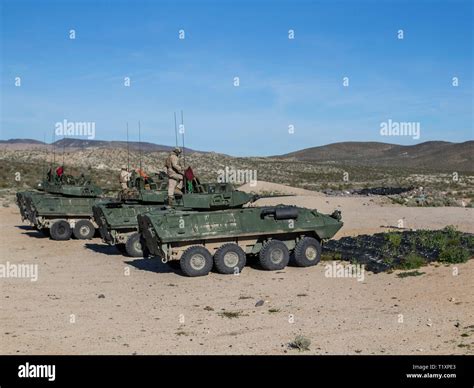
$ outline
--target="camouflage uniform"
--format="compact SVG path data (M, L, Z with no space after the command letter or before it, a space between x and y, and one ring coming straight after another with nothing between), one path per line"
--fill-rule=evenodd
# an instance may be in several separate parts
M119 178L119 180L122 190L124 190L128 188L128 182L130 179L131 175L130 171L129 173L125 167L122 167Z
M184 170L179 164L179 158L178 158L181 153L181 149L177 147L173 151L168 157L165 162L166 172L168 176L168 204L172 205L174 197L175 192L182 194L181 190L183 187L183 180Z

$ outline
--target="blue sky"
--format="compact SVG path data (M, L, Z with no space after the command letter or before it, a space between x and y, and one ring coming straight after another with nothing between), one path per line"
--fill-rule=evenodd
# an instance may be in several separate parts
M44 1L0 0L1 4L1 139L24 137L50 141L56 123L64 120L96 123L96 139L125 139L125 124L129 122L131 139L137 139L137 121L142 122L142 140L171 145L175 139L173 112L184 109L187 147L238 155L272 155L340 141L378 141L402 144L413 144L430 140L464 141L473 139L473 81L472 77L473 23L473 1L174 1ZM380 124L390 119L399 122L420 122L421 139L404 136L380 136ZM458 77L460 86L452 87L452 77ZM76 40L69 39L70 29L76 30ZM124 87L124 77L130 77L131 87ZM287 39L290 28L295 31L294 40ZM404 40L396 39L400 28L404 33ZM343 87L343 77L349 77L349 87ZM178 39L178 32L185 30L185 40ZM21 87L15 86L15 77L21 77ZM240 77L240 86L234 87L234 77ZM289 134L288 125L294 125L294 133Z

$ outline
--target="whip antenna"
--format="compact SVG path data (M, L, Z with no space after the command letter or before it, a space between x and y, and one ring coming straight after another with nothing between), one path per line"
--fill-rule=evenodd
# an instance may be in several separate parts
M177 123L176 112L174 112L174 116L175 132L175 146L178 147L178 134Z
M55 131L53 130L52 142L53 154L53 168L56 162L55 161Z
M126 131L127 149L127 166L128 170L126 171L130 171L130 160L129 143L129 132L128 121L126 124Z
M139 137L139 167L141 171L142 169L142 162L141 145L141 128L140 121L138 121Z
M182 137L182 141L183 151L182 149L183 157L184 167L186 166L185 153L185 130L184 125L183 112L181 109L181 119Z

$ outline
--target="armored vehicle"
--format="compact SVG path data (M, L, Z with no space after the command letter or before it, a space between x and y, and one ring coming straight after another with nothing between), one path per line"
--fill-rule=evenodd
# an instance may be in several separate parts
M68 240L72 235L79 239L89 239L93 237L97 227L92 217L92 206L101 202L110 200L102 197L103 191L83 175L76 177L69 175L64 175L59 179L51 179L42 181L37 192L24 192L16 194L22 217L26 217L37 229L51 236L55 240Z
M206 276L214 266L218 273L229 274L241 272L246 263L246 254L258 255L261 267L266 270L281 270L288 264L291 257L295 265L303 267L314 265L320 261L322 241L333 237L342 226L341 214L338 210L327 216L315 210L291 206L278 205L270 207L251 207L210 211L200 211L177 209L158 210L138 215L139 231L147 256L160 256L163 262L178 260L183 273L188 276Z
M167 209L165 205L168 197L167 190L168 183L167 178L163 173L146 179L146 185L142 177L136 177L130 180L129 189L122 193L121 200L97 205L93 207L94 219L98 226L103 241L111 245L115 245L119 251L133 257L142 257L143 253L138 232L137 216L145 212ZM253 198L249 194L236 190L230 183L200 183L198 179L194 179L189 189L182 195L176 196L173 207L183 209L204 211L241 207Z

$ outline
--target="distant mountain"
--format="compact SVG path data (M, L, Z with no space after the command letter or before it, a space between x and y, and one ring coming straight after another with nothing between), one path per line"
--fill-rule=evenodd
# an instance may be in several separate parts
M79 149L94 148L108 148L115 149L122 148L127 149L127 141L116 141L94 140L90 140L70 138L64 138L54 142L55 147L60 148L75 148ZM130 151L155 152L166 152L171 150L175 147L173 146L160 145L148 142L136 142L130 141L128 144ZM26 148L31 148L34 146L44 146L46 143L37 140L29 139L11 139L7 140L0 140L0 144L15 146L15 148L21 148L23 145ZM199 152L186 147L185 152Z
M309 148L285 154L262 159L293 159L306 162L328 164L360 166L414 168L420 168L441 171L474 171L474 140L461 143L455 143L440 141L432 141L408 146L377 142L344 142ZM65 148L72 152L76 151L94 151L95 155L100 148L105 152L109 150L127 150L127 142L121 141L87 140L80 139L67 138L58 140L54 144L59 150ZM42 152L49 151L43 142L29 139L0 140L0 149L15 150L37 150ZM154 152L167 152L174 147L146 142L128 142L130 152L138 152L141 148L142 154ZM186 148L187 153L207 154L206 152L196 151Z
M335 163L340 164L397 167L426 168L440 170L463 171L474 171L474 140L461 143L455 143L440 141L431 141L414 145L407 146L376 142L344 142L309 148L278 156L275 158L293 158L297 160L322 163Z
M0 140L0 144L33 144L42 145L46 144L44 142L32 139L10 139L6 140Z

